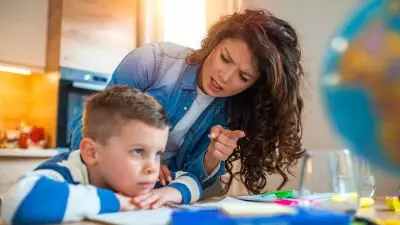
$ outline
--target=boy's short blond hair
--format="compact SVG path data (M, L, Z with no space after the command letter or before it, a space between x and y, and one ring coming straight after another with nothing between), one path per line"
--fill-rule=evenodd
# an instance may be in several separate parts
M160 129L165 128L168 124L167 116L162 106L150 95L132 88L128 88L127 86L113 86L113 87L92 95L86 100L83 115L83 125L82 134L84 138L90 138L97 142L105 145L110 137L118 135L121 129L121 125L129 121L134 120L140 121L146 124Z

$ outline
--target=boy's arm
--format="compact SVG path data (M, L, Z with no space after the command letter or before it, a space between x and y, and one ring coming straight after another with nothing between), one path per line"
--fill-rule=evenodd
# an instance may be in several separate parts
M198 201L202 197L203 191L200 183L196 177L190 173L186 172L178 171L180 172L171 172L171 174L173 181L166 186L163 185L158 181L155 186L155 190L153 190L149 193L144 194L134 197L132 200L134 204L143 209L147 209L151 208L154 209L160 207L165 204L169 202L174 203L187 204L192 203Z
M120 204L118 199L112 191L104 189L100 189L90 185L71 184L66 182L62 175L53 170L38 170L28 174L20 180L17 184L13 186L3 200L2 211L2 217L8 224L31 224L58 223L70 221L76 221L81 220L88 215L110 212L117 212L120 208Z
M203 190L208 188L212 186L219 178L221 176L225 173L225 161L220 161L219 165L210 173L208 174L205 166L205 162L207 150L210 143L210 140L207 133L204 134L196 145L193 152L192 152L182 170L190 172L192 174L196 175L201 182Z
M192 174L188 172L179 171L177 172L171 172L171 173L173 180L172 182L167 185L176 189L181 193L182 197L182 204L187 204L192 203L197 201L201 198L203 194L203 190L201 184L197 178L197 177Z

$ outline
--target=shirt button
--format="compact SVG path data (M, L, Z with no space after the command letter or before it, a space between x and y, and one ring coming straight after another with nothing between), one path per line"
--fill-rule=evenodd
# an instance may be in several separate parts
M188 109L185 105L184 110L186 111Z

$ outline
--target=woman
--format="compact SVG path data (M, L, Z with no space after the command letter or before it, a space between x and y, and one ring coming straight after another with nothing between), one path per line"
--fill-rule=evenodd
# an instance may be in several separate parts
M181 170L190 172L196 175L202 183L204 188L211 186L226 170L231 175L225 190L227 191L234 177L239 177L250 193L259 193L267 186L267 174L279 173L284 179L279 189L288 181L287 171L296 163L302 152L300 140L302 133L301 115L303 103L299 88L303 75L303 70L300 63L301 54L295 30L286 22L262 10L247 10L242 13L236 13L222 18L210 28L199 50L193 50L171 43L156 43L145 45L134 50L125 57L113 74L108 86L125 85L145 91L154 96L166 109L170 122L170 134L166 151L162 159L171 171ZM72 138L72 148L77 149L81 135L81 127L77 125ZM233 174L233 163L236 159L240 161L241 169ZM168 178L161 173L159 179Z

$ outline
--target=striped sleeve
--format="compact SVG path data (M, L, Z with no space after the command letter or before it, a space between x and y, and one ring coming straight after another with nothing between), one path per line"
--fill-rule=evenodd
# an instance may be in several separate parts
M192 203L197 201L202 197L203 191L201 184L197 178L197 177L187 172L177 171L179 172L172 173L173 180L168 186L175 188L181 193L182 197L182 204L187 204Z
M2 209L2 218L9 224L39 224L58 223L83 220L86 216L90 215L108 212L114 212L119 211L120 206L115 194L111 191L103 189L99 189L91 185L71 184L65 181L62 175L53 170L37 170L26 175L16 184L12 187L3 200Z

